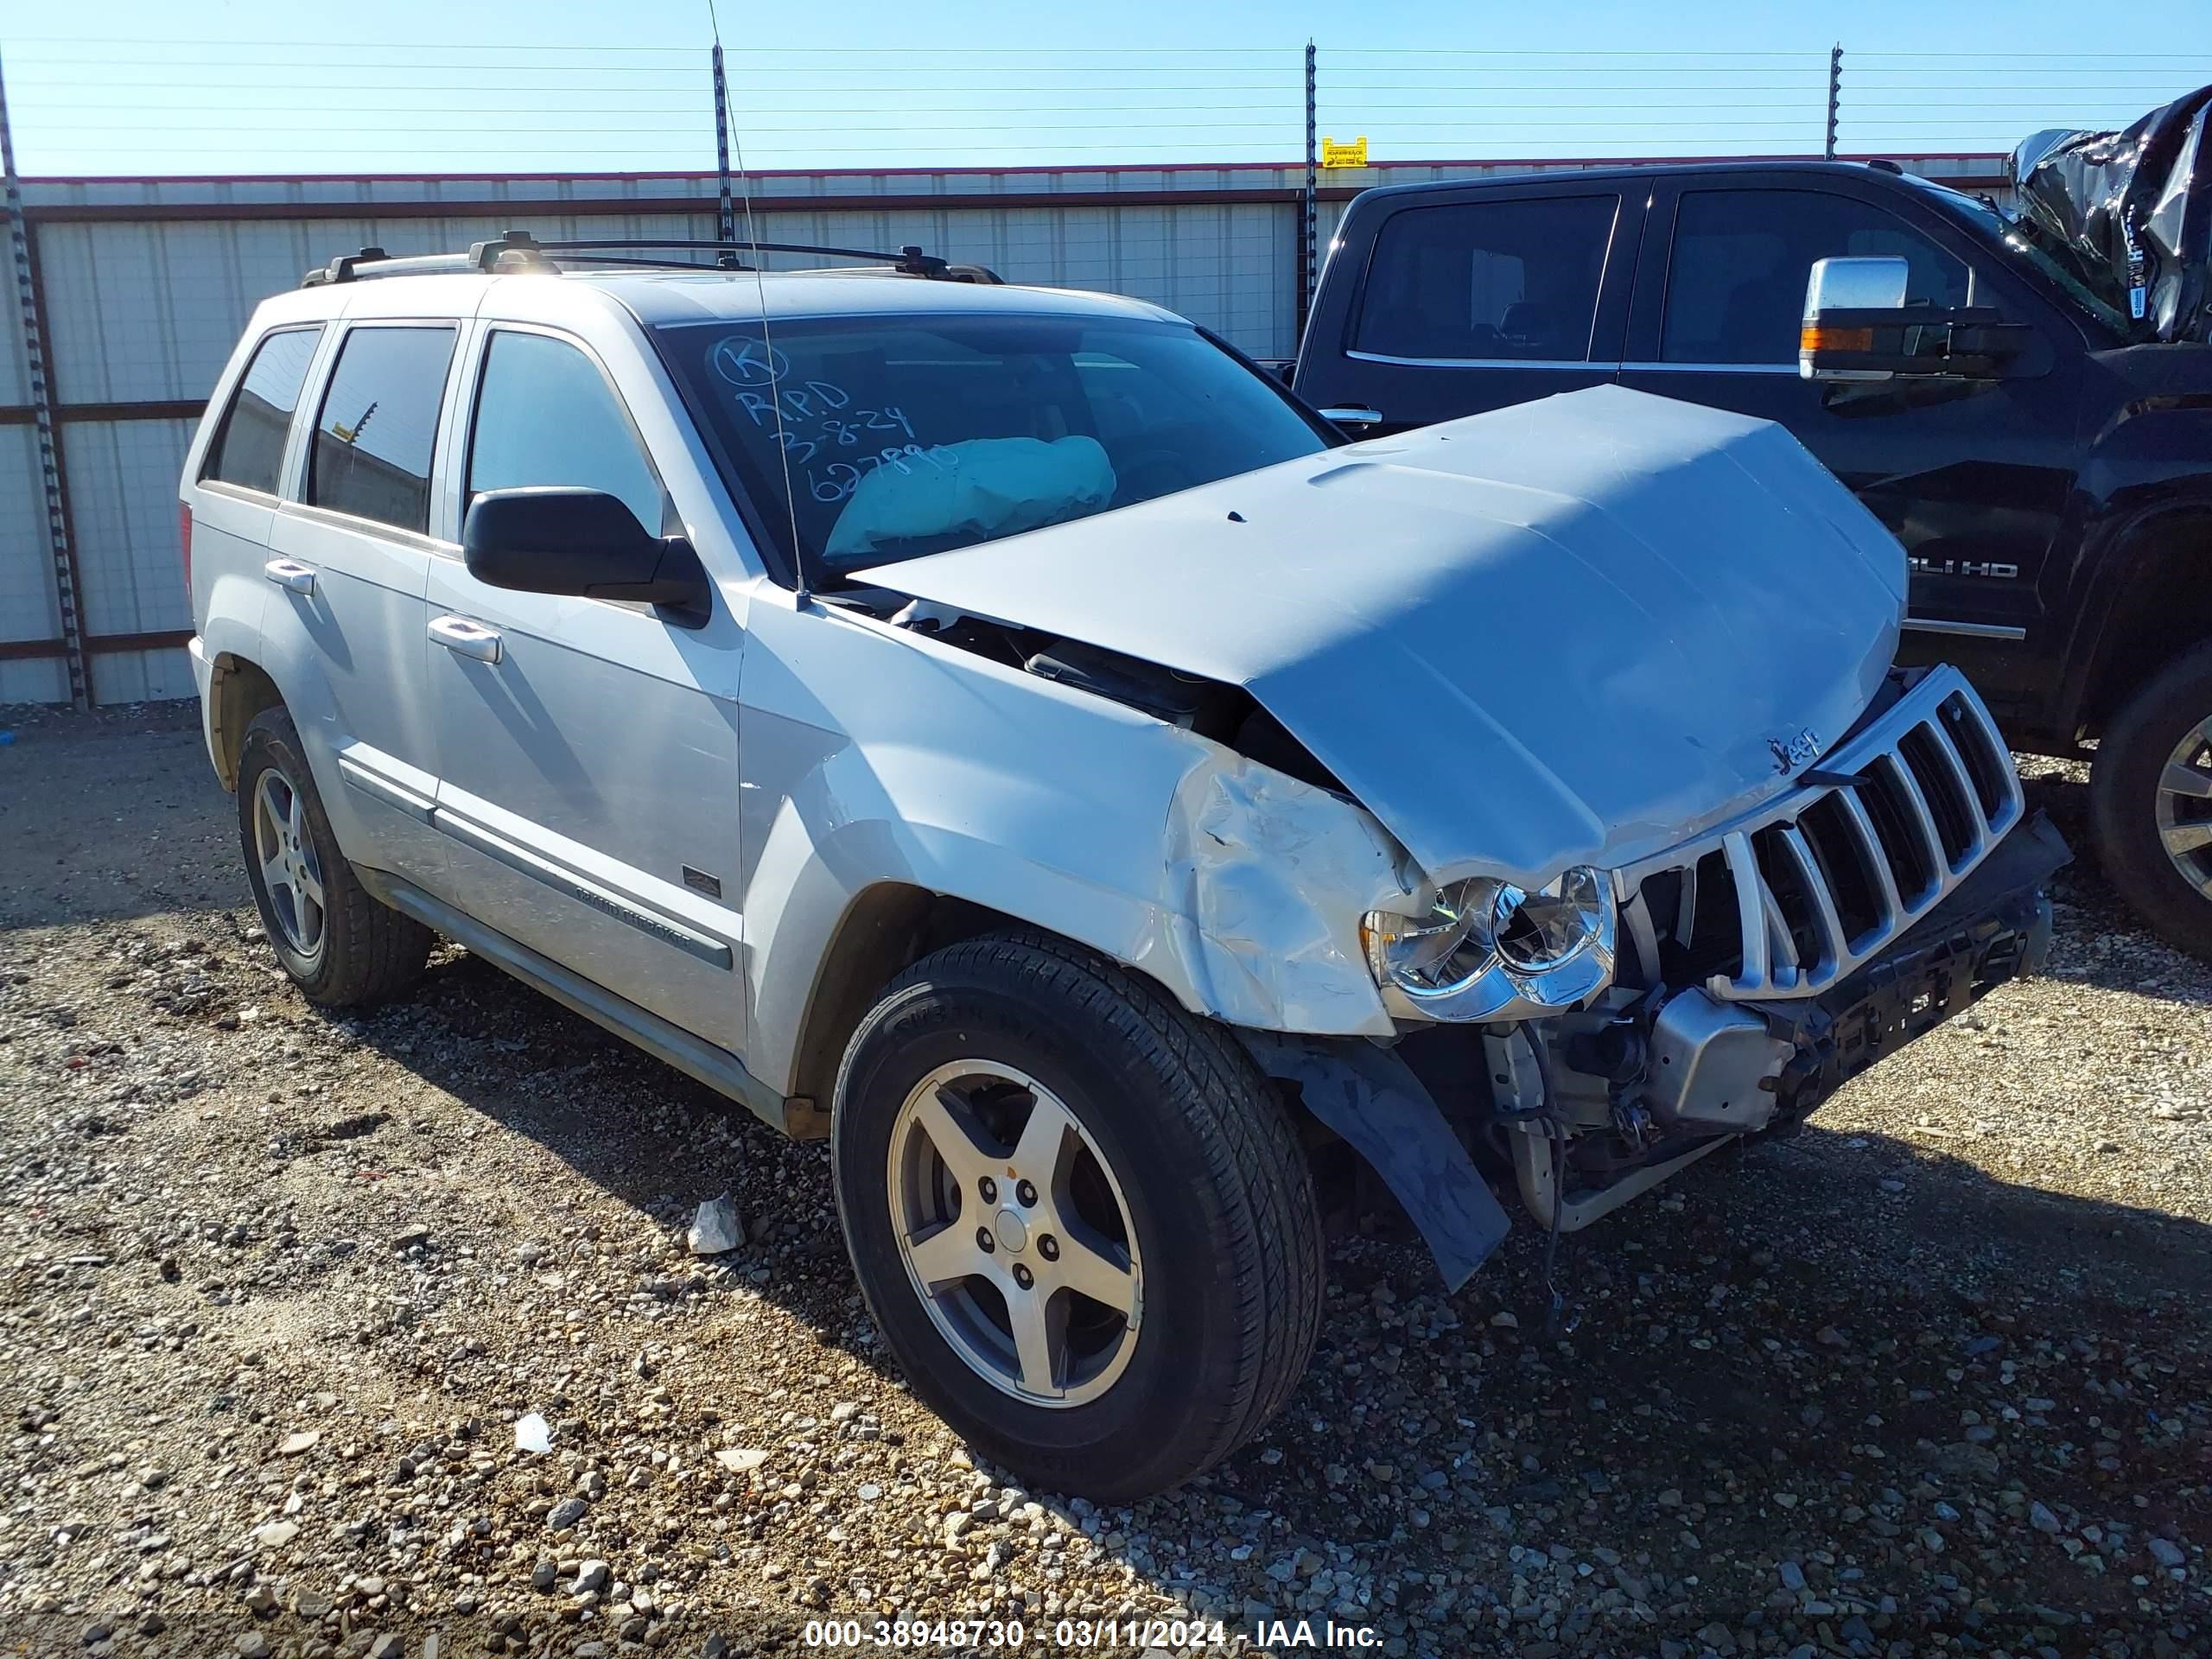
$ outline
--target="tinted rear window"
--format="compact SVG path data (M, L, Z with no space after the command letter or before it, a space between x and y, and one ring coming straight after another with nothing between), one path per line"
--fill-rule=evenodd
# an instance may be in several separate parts
M222 419L221 426L207 453L201 477L269 493L276 493L289 429L321 330L319 327L278 331L266 337L257 348Z
M1586 361L1589 355L1601 279L1619 201L1617 196L1580 195L1459 203L1400 210L1386 219L1375 245L1355 337L1355 349L1388 357L1453 361L1506 360Z
M309 504L418 532L427 531L430 476L439 410L457 333L453 327L356 327L344 340L317 423L307 498Z

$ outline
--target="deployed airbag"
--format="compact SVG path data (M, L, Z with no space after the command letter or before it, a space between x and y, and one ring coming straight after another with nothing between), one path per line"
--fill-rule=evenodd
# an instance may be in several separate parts
M2208 238L2212 238L2212 143L2204 131L2212 112L2212 87L2205 87L2152 111L2121 131L2045 130L2025 140L2012 154L2009 168L2020 200L2022 219L2037 240L2068 256L2091 288L2162 341L2203 336Z
M825 550L831 560L932 552L1042 527L1101 510L1112 500L1116 478L1104 448L1092 437L1071 435L1051 442L1025 437L969 440L887 461L860 480L832 529Z

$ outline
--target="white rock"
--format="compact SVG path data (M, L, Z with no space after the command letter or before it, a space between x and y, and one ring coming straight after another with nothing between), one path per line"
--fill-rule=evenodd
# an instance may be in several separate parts
M688 1247L695 1255L713 1255L735 1249L744 1242L742 1224L731 1196L726 1195L702 1203L697 1209L687 1238Z
M306 1430L294 1433L286 1439L280 1448L281 1455L289 1457L302 1455L319 1443L320 1434L318 1430Z
M764 1450L747 1448L726 1448L715 1452L715 1461L726 1469L734 1473L749 1473L764 1465L769 1454Z
M282 1520L268 1522L254 1529L253 1535L263 1547L270 1548L280 1548L292 1541L301 1530L299 1523L288 1520Z
M550 1428L545 1419L539 1414L532 1412L518 1420L514 1426L515 1445L518 1450L532 1453L542 1454L550 1451Z

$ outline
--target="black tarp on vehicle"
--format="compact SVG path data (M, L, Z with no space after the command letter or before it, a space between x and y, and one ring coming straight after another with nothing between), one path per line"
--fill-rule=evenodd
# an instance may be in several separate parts
M2015 149L2009 170L2019 199L2019 219L2039 244L2069 258L2093 289L2136 322L2145 339L2204 340L2212 333L2212 290L2208 290L2208 245L2212 244L2212 140L2205 131L2212 112L2212 86L2157 109L2119 132L2050 130L2037 133Z

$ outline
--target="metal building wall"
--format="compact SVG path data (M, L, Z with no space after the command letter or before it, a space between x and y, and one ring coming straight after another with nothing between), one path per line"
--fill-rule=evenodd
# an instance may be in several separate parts
M519 226L544 238L709 238L714 234L716 181L708 175L505 178L48 180L25 181L26 220L34 241L93 699L104 704L191 694L183 641L190 623L176 543L175 483L201 404L257 301L337 254L374 245L396 254L450 251ZM1154 301L1202 323L1257 357L1288 357L1296 345L1302 168L1230 167L777 174L753 180L756 226L766 239L878 248L918 244L958 261L986 264L1012 281L1109 290ZM8 306L0 365L0 701L64 701L69 694L20 329ZM1324 250L1348 198L1372 184L1533 169L1531 166L1410 162L1324 175L1319 233ZM1994 186L1995 158L1957 156L1908 162L1912 169L1981 188Z

